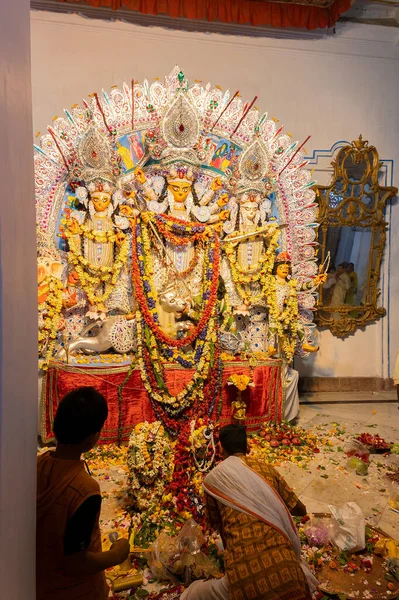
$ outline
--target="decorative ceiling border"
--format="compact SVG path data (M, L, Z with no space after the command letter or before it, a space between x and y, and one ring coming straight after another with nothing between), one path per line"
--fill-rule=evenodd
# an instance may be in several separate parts
M177 18L164 15L148 15L125 9L114 10L106 7L96 7L67 2L60 2L56 0L31 0L31 9L35 11L43 11L64 14L78 14L87 18L98 19L109 21L121 21L145 27L159 27L172 30L201 33L210 33L257 38L271 37L277 39L301 39L305 40L320 39L334 35L333 29L324 29L312 30L289 28L281 28L264 26L242 25L231 23L213 22L182 18Z

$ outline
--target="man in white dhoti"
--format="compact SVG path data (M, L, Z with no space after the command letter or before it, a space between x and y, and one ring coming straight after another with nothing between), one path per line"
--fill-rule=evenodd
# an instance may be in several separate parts
M226 575L222 579L195 582L181 595L181 600L311 600L311 591L317 588L317 581L301 558L301 548L298 534L290 513L297 515L306 515L306 509L275 469L269 465L259 462L247 455L247 440L245 427L239 425L228 425L220 429L220 441L224 460L205 477L204 484L208 519L211 526L220 532L223 542Z

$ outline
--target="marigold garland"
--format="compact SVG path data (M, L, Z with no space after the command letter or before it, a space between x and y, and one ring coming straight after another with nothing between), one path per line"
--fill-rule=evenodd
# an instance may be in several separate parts
M202 246L202 242L199 242L199 248L194 248L194 254L189 264L189 265L185 271L180 271L175 273L177 279L181 280L189 276L197 265L200 260L198 254L202 252L203 247ZM157 253L161 262L165 269L169 268L167 262L163 256L160 249L157 244L153 244L153 247Z
M299 313L297 295L297 288L298 284L297 280L292 279L284 284L279 284L275 276L270 276L268 283L268 295L267 299L270 321L276 329L280 349L288 363L292 361L297 343ZM285 301L283 311L280 311L277 300L276 285L289 285L289 294Z
M213 366L213 352L212 347L216 342L216 329L215 318L210 319L209 330L204 345L204 351L197 365L193 376L189 382L180 393L174 396L169 392L165 382L164 370L156 345L149 348L146 344L146 325L140 321L140 315L137 313L138 362L144 386L150 398L154 401L160 404L166 405L168 414L172 416L177 416L197 400L203 401L204 397L204 393L203 386L208 377L210 371Z
M237 373L232 375L229 378L229 382L235 386L239 391L243 391L247 389L248 385L252 382L252 380L251 376L243 374L241 374L241 375Z
M129 253L129 241L126 236L121 240L119 251L111 267L93 265L90 261L83 256L76 242L76 234L66 228L65 235L68 240L69 246L68 261L74 265L74 268L78 274L81 285L86 294L90 304L94 306L102 304L109 298L113 291L118 280L122 267L126 264ZM105 284L105 291L101 294L97 293L100 284ZM114 241L111 238L108 240L97 240L93 233L93 239L102 243ZM82 225L78 231L82 231Z
M49 291L45 302L38 305L39 312L43 312L45 316L43 320L43 325L39 328L38 339L38 345L39 357L46 350L44 357L39 363L40 368L46 370L53 355L54 348L56 341L59 325L61 313L63 297L63 285L61 281L54 277L46 278L43 283L48 283Z
M217 290L218 286L220 249L218 237L212 229L201 225L188 223L164 215L156 216L147 213L136 218L133 226L132 265L133 280L138 306L136 318L138 341L138 363L144 385L157 419L163 422L168 432L175 437L182 423L193 415L212 415L221 390L221 363L218 348ZM154 228L161 222L170 229L184 235L182 239L190 237L187 241L192 244L194 236L203 247L204 255L202 269L202 298L204 309L197 325L191 333L180 341L169 337L161 330L156 306L157 294L153 281L153 265L151 257L151 238L152 232L148 224L152 217ZM165 379L164 361L175 360L184 367L194 369L194 374L182 391L174 396L168 390ZM190 355L182 355L179 350L195 341L195 349ZM179 428L174 420L179 415Z
M194 462L192 453L190 452L192 435L191 430L191 422L183 422L180 427L179 436L175 448L174 462L175 466L171 483L165 488L165 493L170 492L176 499L176 508L179 513L190 512L194 519L205 528L204 502L203 481L203 474L197 470ZM202 427L207 427L211 425L211 419L206 418L199 418L197 422ZM213 447L208 447L209 456L213 454ZM218 454L216 459L221 460Z
M269 278L274 265L275 257L275 252L277 247L279 235L279 231L277 228L269 241L268 246L259 262L252 267L246 268L241 267L238 262L237 255L238 244L233 241L225 243L225 252L230 265L232 277L239 295L245 304L254 306L265 300L269 294L268 285L270 283ZM257 296L248 288L253 283L258 283L261 291ZM241 234L240 232L235 232L230 236L235 237ZM265 231L261 227L258 231Z
M156 215L152 213L149 218L145 218L147 222L152 221L159 231L169 242L178 247L183 247L188 245L197 241L203 242L212 237L213 231L209 226L200 225L197 223L190 223L168 215Z
M130 487L133 492L134 503L141 511L158 499L159 500L165 486L171 479L174 467L173 452L174 443L168 439L163 426L161 422L157 421L152 423L143 422L136 425L130 437L127 460L129 471L129 481Z
M222 363L217 345L214 349L213 366L210 370L207 380L202 386L202 395L196 397L191 405L186 407L179 415L179 419L177 422L174 416L170 414L168 405L159 403L154 400L151 394L148 395L156 418L162 422L165 428L172 437L178 437L184 424L195 416L197 418L205 418L205 416L211 419L215 410L217 401L220 401L222 392ZM148 356L148 371L150 374L151 368L151 360Z
M149 244L148 231L145 222L136 217L133 229L132 260L132 269L134 289L141 313L150 328L158 340L171 347L180 348L189 345L196 340L210 318L214 309L217 299L217 292L219 276L220 250L219 240L216 234L212 231L209 243L208 254L209 262L205 262L204 269L207 265L206 280L203 293L204 309L198 323L187 336L181 339L174 339L165 334L159 325L156 307L156 294L152 281L152 270L148 266L150 259L150 254L144 246L142 232Z

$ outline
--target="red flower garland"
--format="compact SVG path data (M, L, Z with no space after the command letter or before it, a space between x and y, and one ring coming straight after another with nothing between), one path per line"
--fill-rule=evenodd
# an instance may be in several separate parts
M207 229L203 232L195 232L189 237L178 234L172 232L168 229L168 225L161 221L157 220L156 225L162 235L172 243L178 246L185 246L191 243L198 241L204 241L210 238L212 231ZM185 221L181 221L182 225L188 226ZM195 224L190 224L191 228ZM197 227L199 225L195 225Z
M174 470L172 480L167 486L165 490L165 494L171 492L176 499L176 507L179 512L188 511L192 514L195 520L205 529L205 514L203 508L204 498L198 497L194 486L192 482L192 478L197 471L191 451L186 450L191 447L190 436L190 422L186 422L181 428L175 449L174 460ZM221 458L216 444L215 467ZM211 423L211 419L204 418L205 425ZM217 442L218 432L216 427L214 433ZM195 500L199 501L200 505L197 504Z
M217 293L219 277L220 263L220 245L218 237L214 232L214 254L212 278L210 288L210 295L206 306L198 323L189 335L181 339L176 340L166 335L155 321L149 309L145 295L139 267L139 261L137 251L137 235L136 230L137 218L136 216L132 230L132 270L134 287L134 291L143 316L146 322L158 339L167 345L177 348L181 348L194 342L210 318L217 300Z

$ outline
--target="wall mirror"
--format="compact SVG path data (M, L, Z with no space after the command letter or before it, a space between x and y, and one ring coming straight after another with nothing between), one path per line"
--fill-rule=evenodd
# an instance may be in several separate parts
M327 281L320 287L316 319L319 326L329 328L334 335L343 338L370 322L382 317L386 312L384 307L378 305L380 272L386 237L386 223L384 219L384 211L386 202L397 194L397 188L380 186L379 181L380 162L377 150L360 136L359 139L341 148L332 164L333 168L332 182L327 186L315 186L316 196L319 207L319 267L328 271Z

